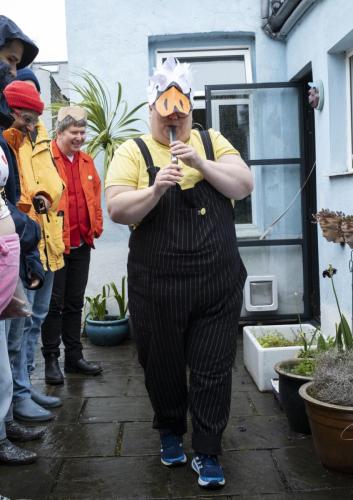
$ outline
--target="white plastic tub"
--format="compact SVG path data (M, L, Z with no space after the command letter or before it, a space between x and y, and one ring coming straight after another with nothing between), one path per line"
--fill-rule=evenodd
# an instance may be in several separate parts
M316 328L309 324L294 324L292 325L277 325L255 326L244 326L243 333L244 364L260 391L269 391L272 389L271 382L271 378L276 377L276 373L274 370L274 365L279 362L288 359L296 357L302 346L277 347L271 348L264 348L257 342L256 338L275 331L283 335L287 340L294 340L301 330L308 334L308 342Z

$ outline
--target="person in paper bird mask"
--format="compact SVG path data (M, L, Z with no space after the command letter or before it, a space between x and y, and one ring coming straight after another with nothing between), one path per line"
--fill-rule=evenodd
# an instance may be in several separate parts
M168 467L186 463L187 458L183 450L182 436L186 433L188 408L192 418L192 444L195 454L191 464L198 477L199 486L209 488L222 487L226 481L217 457L221 452L221 438L229 417L233 363L235 358L237 327L241 308L246 271L238 252L233 215L232 199L243 199L253 190L252 174L232 145L218 132L212 129L200 133L192 128L192 112L193 102L190 66L168 57L151 77L148 88L151 133L134 140L128 140L117 149L108 171L105 187L108 212L113 221L132 226L128 264L129 308L140 362L145 372L145 383L155 413L153 427L159 430L161 442L161 463ZM191 371L187 382L187 366Z

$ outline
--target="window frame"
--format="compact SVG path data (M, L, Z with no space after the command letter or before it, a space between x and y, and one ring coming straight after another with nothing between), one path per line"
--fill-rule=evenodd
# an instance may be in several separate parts
M253 83L252 67L251 62L251 50L250 46L242 46L237 47L205 47L194 49L182 49L182 48L173 50L169 49L157 49L155 52L155 58L157 65L161 64L164 58L169 56L178 58L182 57L212 58L215 60L220 57L244 56L245 74L245 83ZM195 91L194 96L199 98L201 97L205 98L205 90L200 91Z
M346 52L346 76L347 114L347 170L349 173L353 173L353 108L353 49Z

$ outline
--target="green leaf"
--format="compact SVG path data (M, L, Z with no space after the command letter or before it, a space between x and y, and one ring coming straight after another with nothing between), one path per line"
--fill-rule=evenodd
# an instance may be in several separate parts
M318 338L317 345L317 350L320 351L325 351L327 350L327 346L326 341L321 332Z
M351 330L347 321L344 315L342 314L340 323L344 344L346 349L352 349L353 347L353 339Z
M338 350L343 350L342 332L342 330L341 321L338 326L336 323L336 343Z

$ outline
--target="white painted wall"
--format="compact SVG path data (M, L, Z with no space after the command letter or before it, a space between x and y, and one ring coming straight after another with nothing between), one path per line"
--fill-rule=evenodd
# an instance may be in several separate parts
M325 103L322 111L315 111L316 159L318 208L328 208L342 211L348 214L353 214L353 176L329 177L330 173L347 170L347 144L348 138L346 118L347 109L346 98L347 93L344 63L344 51L353 48L353 19L352 2L345 0L321 0L307 14L289 35L286 52L288 80L292 78L308 63L312 63L313 80L319 79L323 81L325 93ZM338 271L335 280L341 305L347 316L351 318L352 306L351 274L348 268L351 250L347 245L343 248L338 244L328 243L321 235L319 230L319 260L320 272L332 264ZM334 334L334 323L339 321L330 281L326 279L321 279L320 295L321 301L322 327L329 334Z

